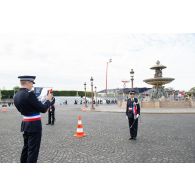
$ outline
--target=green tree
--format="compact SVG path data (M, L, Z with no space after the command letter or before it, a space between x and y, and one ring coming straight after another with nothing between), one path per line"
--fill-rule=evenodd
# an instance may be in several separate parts
M0 90L0 102L2 97L1 90L0 88Z
M190 92L194 92L195 94L195 87L194 87L190 89Z
M188 93L189 96L191 97L195 97L195 87L193 87L193 89L192 87Z

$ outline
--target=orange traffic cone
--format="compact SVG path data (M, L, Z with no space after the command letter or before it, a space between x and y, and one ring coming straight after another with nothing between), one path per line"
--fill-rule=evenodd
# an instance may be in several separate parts
M77 130L75 134L74 135L74 136L79 138L82 137L86 136L86 135L83 131L83 127L81 119L81 116L78 116L78 121Z

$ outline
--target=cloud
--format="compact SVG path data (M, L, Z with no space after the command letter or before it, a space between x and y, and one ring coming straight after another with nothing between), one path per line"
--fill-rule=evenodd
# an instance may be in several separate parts
M108 80L108 88L122 87L121 79L130 80L129 72L132 67L135 71L135 85L139 87L148 85L143 82L143 80L153 76L153 71L149 69L159 59L167 68L164 72L164 76L170 76L177 79L169 85L176 88L189 89L194 85L194 78L193 74L195 62L195 58L194 54L195 48L195 34L98 34L55 34L53 35L0 35L0 66L1 70L0 81L0 87L4 87L11 88L18 84L17 75L30 74L37 75L37 81L38 85L48 86L52 86L57 89L75 89L82 90L84 81L88 82L89 87L89 78L93 75L95 84L101 89L105 89L105 77L106 63L111 57L114 61L109 65ZM186 81L186 74L189 79Z

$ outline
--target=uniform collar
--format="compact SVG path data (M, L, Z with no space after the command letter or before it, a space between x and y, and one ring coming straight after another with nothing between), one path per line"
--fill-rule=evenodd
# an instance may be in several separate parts
M29 90L27 88L21 87L20 90Z

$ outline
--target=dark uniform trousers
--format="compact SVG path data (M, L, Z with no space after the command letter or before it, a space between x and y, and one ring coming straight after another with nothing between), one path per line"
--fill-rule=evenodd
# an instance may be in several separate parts
M138 119L130 118L128 118L129 122L129 125L130 135L132 138L136 138L137 137L138 123Z
M48 124L54 124L55 120L55 109L53 109L50 111L49 109L48 114Z
M36 163L37 161L40 147L42 134L42 131L38 132L32 132L34 133L28 132L24 132L23 135L24 141L24 145L22 150L20 162L23 163Z

